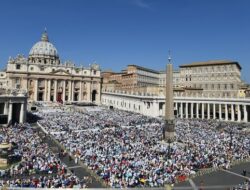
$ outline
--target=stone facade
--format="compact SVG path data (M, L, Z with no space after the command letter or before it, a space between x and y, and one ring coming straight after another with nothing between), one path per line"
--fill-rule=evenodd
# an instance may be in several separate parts
M232 61L228 61L218 60L216 61L197 62L189 64L181 65L178 70L174 71L173 74L174 96L183 96L216 97L230 97L234 98L243 96L239 93L243 84L241 77L241 67L238 62ZM114 73L110 73L109 77L103 76L103 81L106 81L103 84L103 90L108 91L112 90L133 92L134 93L139 93L143 92L147 94L151 94L160 95L165 93L166 77L165 71L159 71L159 72L144 68L147 72L146 71L142 77L133 73L141 73L134 68L142 68L139 66L134 66L133 72L130 72L130 80L126 80L123 76L129 73L120 74ZM117 80L114 76L118 75L121 77ZM111 83L113 84L111 89L109 88ZM153 88L151 87L156 87L160 89ZM142 80L144 83L139 82ZM150 83L147 81L153 81ZM144 90L140 89L144 87ZM144 85L137 85L142 84Z
M70 102L74 101L81 102L94 102L98 104L100 103L101 93L101 78L100 67L96 64L92 64L88 67L76 67L73 63L69 62L61 63L58 53L53 44L49 42L46 30L42 35L41 40L32 47L27 58L22 55L19 55L15 58L9 58L6 70L6 80L9 86L12 86L13 88L27 90L29 99L29 101L39 101Z

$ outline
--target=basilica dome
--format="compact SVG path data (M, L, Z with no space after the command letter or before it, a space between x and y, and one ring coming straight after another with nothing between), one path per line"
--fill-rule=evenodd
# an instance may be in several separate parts
M46 31L42 34L41 39L41 40L35 44L34 44L29 53L29 59L35 60L36 59L40 60L41 59L48 59L52 60L52 63L60 58L59 57L57 50L54 45L50 42L49 41L48 35Z

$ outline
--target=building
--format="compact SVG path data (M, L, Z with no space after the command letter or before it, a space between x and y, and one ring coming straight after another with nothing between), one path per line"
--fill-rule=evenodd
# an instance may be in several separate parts
M102 73L103 81L103 89L107 90L111 89L108 87L115 88L115 90L128 91L134 91L135 89L139 89L145 87L154 87L159 85L159 72L154 70L143 67L136 65L128 65L126 69L121 72L117 73L111 71L107 71ZM109 85L112 84L114 85Z
M17 122L20 123L24 123L26 120L27 100L27 95L26 91L20 90L14 89L16 90L6 89L0 88L0 125L13 123Z
M179 70L175 70L173 73L174 93L175 96L192 96L215 97L230 97L234 98L239 97L239 92L244 84L241 78L241 67L239 63L235 61L219 60L212 60L214 61L196 62L190 64L186 64L180 65ZM122 75L120 79L117 83L124 85L118 86L113 86L113 90L124 91L130 91L137 92L146 91L145 93L151 94L155 94L159 91L159 95L166 92L164 92L164 88L166 84L166 76L165 71L156 71L138 66L133 65L129 65L126 73ZM109 91L108 84L111 80L106 80L106 86L102 89ZM117 74L113 72L111 76L115 76ZM152 88L147 88L150 87L157 87L160 89ZM112 82L113 84L115 79L112 77ZM146 88L144 90L140 89L144 87ZM129 75L129 77L123 77Z
M241 79L241 67L239 63L235 61L219 60L214 61L198 62L182 65L181 64L180 69L179 81L178 79L177 85L184 87L198 88L203 89L203 96L212 97L237 97L238 92L243 83Z
M101 78L100 67L96 64L92 64L88 67L77 67L72 63L67 61L62 64L56 48L49 40L46 30L42 35L41 40L34 44L29 53L28 57L20 55L14 58L9 58L5 72L1 72L2 78L0 78L2 85L6 82L8 86L11 86L17 89L27 90L29 101L43 101L66 102L94 102L98 104L100 103L101 91Z

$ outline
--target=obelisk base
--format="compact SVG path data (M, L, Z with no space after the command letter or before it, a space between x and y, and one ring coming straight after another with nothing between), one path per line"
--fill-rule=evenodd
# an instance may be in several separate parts
M175 125L174 120L165 120L165 123L163 135L163 140L165 140L165 141L170 143L175 141L175 132L174 128L175 130Z

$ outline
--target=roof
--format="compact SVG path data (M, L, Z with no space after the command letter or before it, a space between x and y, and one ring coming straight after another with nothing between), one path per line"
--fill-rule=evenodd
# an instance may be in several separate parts
M166 74L166 70L160 70L159 73L162 74ZM181 71L177 70L173 70L173 73L179 73Z
M147 68L141 66L135 65L131 64L133 65L128 65L128 67L131 66L138 68L138 69L150 72L154 73L159 74L159 72L155 70Z
M180 68L191 67L207 66L216 65L221 65L236 64L239 69L241 70L241 66L240 65L237 61L223 60L211 60L209 61L199 62L195 62L188 64L180 65Z

